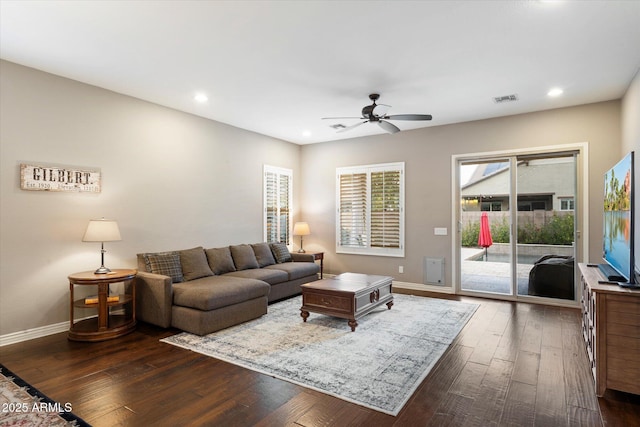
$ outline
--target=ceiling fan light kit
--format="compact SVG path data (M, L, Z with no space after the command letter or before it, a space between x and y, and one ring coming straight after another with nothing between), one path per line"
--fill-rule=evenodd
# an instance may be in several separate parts
M384 130L389 133L394 134L402 130L387 120L421 121L432 120L432 116L424 114L409 114L387 115L387 111L392 107L388 105L375 103L381 95L374 93L369 95L369 98L373 103L362 108L362 117L329 117L323 118L323 120L350 119L359 119L364 121L348 126L343 125L336 132L343 132L348 131L365 123L376 123ZM334 125L333 128L337 128L340 126Z

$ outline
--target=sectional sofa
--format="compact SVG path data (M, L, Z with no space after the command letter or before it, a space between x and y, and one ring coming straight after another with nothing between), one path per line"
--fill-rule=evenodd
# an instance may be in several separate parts
M319 266L314 262L313 255L290 253L284 244L255 243L208 249L201 247L177 251L137 254L138 273L135 279L136 293L136 318L165 328L170 326L199 335L203 335L262 316L267 313L267 303L301 293L300 285L318 279Z

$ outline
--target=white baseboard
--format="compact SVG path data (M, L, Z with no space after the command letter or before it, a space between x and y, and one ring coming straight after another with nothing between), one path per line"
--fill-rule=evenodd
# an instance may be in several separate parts
M69 330L69 321L65 321L59 323L45 326L12 333L0 336L0 347L34 339L62 332L65 332Z
M62 332L67 332L69 329L69 321L65 321L59 323L12 333L0 336L0 347L47 336ZM76 323L80 321L96 317L97 315L74 319ZM122 314L122 310L112 311L112 314Z

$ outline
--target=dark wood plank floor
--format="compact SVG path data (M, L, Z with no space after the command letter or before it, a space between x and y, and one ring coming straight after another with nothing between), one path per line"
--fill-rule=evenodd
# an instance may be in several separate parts
M387 415L158 341L177 332L140 324L136 332L115 340L98 343L69 342L63 333L0 348L0 362L52 398L63 403L70 402L76 414L95 426L204 425L237 426L447 426L640 426L640 396L608 391L603 398L596 398L580 331L579 310L454 296L449 298L481 303L479 309L397 417Z

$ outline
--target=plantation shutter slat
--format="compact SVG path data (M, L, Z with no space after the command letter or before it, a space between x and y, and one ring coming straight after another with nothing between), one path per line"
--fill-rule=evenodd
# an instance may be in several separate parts
M288 170L265 166L264 179L265 241L269 243L276 242L281 242L290 245L291 214L292 172Z
M278 215L277 174L273 172L265 172L265 198L266 220L266 242L278 242Z
M371 172L371 243L372 247L387 247L396 248L400 247L400 171Z
M290 184L290 177L286 175L280 175L279 184L280 197L279 198L279 212L280 226L279 241L288 245L290 244L290 237L289 233L290 227L290 208L289 204Z
M358 173L356 174L346 174L340 176L340 203L339 210L340 214L339 218L340 222L340 245L347 247L367 247L366 222L367 198L367 177L365 173Z

